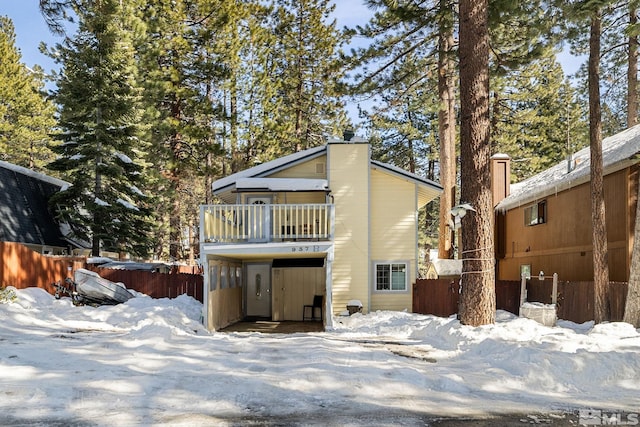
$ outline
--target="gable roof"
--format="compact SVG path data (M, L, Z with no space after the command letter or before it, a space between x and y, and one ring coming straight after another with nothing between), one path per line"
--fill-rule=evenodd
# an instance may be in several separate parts
M60 227L49 210L48 203L50 197L55 193L69 186L67 182L0 160L0 218L0 241L60 247L67 247L70 243L63 237Z
M233 174L219 179L212 184L213 194L219 195L237 188L238 183L242 186L250 182L252 178L263 178L282 170L287 169L299 164L327 154L327 145L312 148L285 156ZM377 169L389 174L402 178L417 184L420 188L419 195L427 202L438 196L442 191L442 186L435 182L417 175L395 166L370 159L369 163L372 169ZM320 181L327 182L323 180L308 180L310 185L316 187ZM330 190L329 188L323 187L314 189ZM299 187L293 187L288 190L294 190ZM290 178L287 181L295 180Z
M215 181L212 185L213 194L219 195L233 190L249 183L258 183L258 181L252 181L253 178L264 178L277 172L327 154L327 144L288 155L233 174ZM370 167L381 171L410 181L419 186L419 196L423 205L437 196L442 192L442 187L435 182L424 178L395 166L370 159ZM325 180L313 180L307 179L309 185L295 186L287 189L293 191L302 188L312 187L316 190L329 191L328 187L319 185L320 181L325 184ZM290 179L286 181L304 181L304 179ZM270 186L276 186L271 181ZM278 180L286 180L282 178Z
M373 160L370 160L370 165L372 169L379 170L386 173L412 182L418 186L419 207L426 205L430 201L436 198L443 191L443 187L431 180L424 178L393 165Z
M511 194L501 201L495 208L503 211L527 204L548 196L590 181L590 147L586 147L573 155L569 161L563 161L548 169L519 183L511 185ZM625 168L637 162L636 156L640 153L640 124L610 137L606 138L602 141L603 167L603 174L607 175Z
M265 177L281 170L289 168L295 165L326 154L326 146L319 146L292 154L252 167L217 180L212 185L213 194L220 194L233 188L238 180L242 178L250 178Z

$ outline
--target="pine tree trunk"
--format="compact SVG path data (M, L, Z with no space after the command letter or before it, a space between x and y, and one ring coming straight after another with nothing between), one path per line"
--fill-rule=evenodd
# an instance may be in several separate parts
M173 165L170 167L169 176L172 197L169 215L169 256L174 260L180 260L180 250L181 232L180 228L181 220L180 216L181 212L180 185L182 172L180 168L180 151L182 150L181 137L178 133L171 137L171 148ZM179 120L180 116L180 110L179 103L176 101L173 111L173 117Z
M590 153L591 157L590 164L591 179L590 184L592 196L591 205L592 213L594 288L594 300L595 322L600 323L609 319L609 307L608 288L609 282L608 255L603 181L602 134L599 81L601 22L601 10L593 12L591 23L589 64L588 63L589 83Z
M173 191L174 196L172 201L169 222L169 255L172 260L180 260L180 243L181 239L180 226L180 204L177 187Z
M240 171L244 165L238 158L239 157L239 148L238 107L238 91L236 78L232 77L231 81L230 98L230 136L229 134L231 156L232 160L231 165L231 173L235 173Z
M462 287L460 302L460 321L465 324L476 326L495 322L495 279L493 245L493 211L490 184L489 93L488 61L489 57L488 32L488 0L461 0L460 5L460 42L459 47L460 65L461 121L461 200L470 204L476 211L469 211L462 221L462 234L463 244L462 251L463 267L461 283Z
M628 48L629 53L628 58L627 82L628 86L627 99L628 108L627 121L627 126L632 127L638 123L638 96L637 92L638 82L637 76L638 70L638 37L635 35L629 35ZM629 13L629 27L634 28L637 24L637 11L634 6L630 6Z
M99 170L102 160L101 151L102 153L102 142L97 132L96 133L96 152L94 174L95 172L94 191L94 196L98 199L102 199L103 195L103 189L102 176ZM92 237L92 256L100 256L101 245L101 241L100 237L103 233L103 229L102 225L105 218L98 214L99 210L93 212ZM96 109L96 124L99 125L102 123L102 111L99 105Z
M456 166L455 131L455 105L453 72L454 68L451 53L453 45L453 30L451 22L453 17L452 7L449 0L440 0L441 15L439 41L439 54L438 81L439 101L438 124L439 128L440 144L439 160L440 164L440 183L443 187L443 191L440 197L439 218L439 230L438 257L442 259L453 258L454 232L448 225L451 218L450 211L455 202Z
M638 177L635 220L634 233L634 240L632 252L630 274L623 322L631 323L636 328L640 328L640 202L640 171L635 171Z
M302 5L299 2L298 18L298 57L296 61L297 70L296 99L297 102L295 116L295 139L296 137L294 148L295 152L299 152L305 148L302 144L303 101L303 83L304 79L302 65L303 60L300 53L303 48L303 30L304 26L302 21L303 15Z

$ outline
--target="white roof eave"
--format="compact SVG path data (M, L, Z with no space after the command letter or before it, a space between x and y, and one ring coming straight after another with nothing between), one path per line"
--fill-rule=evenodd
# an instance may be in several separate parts
M326 154L326 145L324 145L288 155L253 167L233 174L215 181L212 185L213 194L220 196L235 189L235 185L236 181L242 178L251 178L266 177L278 171L289 167L303 161L307 161Z

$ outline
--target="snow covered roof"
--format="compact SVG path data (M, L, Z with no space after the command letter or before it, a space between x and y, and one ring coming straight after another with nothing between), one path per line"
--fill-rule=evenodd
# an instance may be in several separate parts
M213 194L219 194L230 189L234 186L239 179L248 178L264 177L291 166L295 164L315 158L324 155L326 151L326 146L319 146L282 157L227 176L216 181L212 184Z
M436 272L439 277L446 276L460 276L462 271L462 259L433 259L432 263Z
M504 211L530 203L534 201L590 181L590 147L586 147L573 155L569 161L564 161L528 179L516 184L511 184L511 194L504 199L495 208ZM613 173L639 161L635 157L640 151L640 124L610 137L606 138L602 141L604 175Z
M239 191L259 190L268 191L329 191L328 181L323 179L280 178L241 178L236 181L236 189Z
M272 191L330 191L328 181L319 179L287 178L266 178L274 173L291 167L295 165L321 156L326 155L327 145L323 145L285 156L233 174L215 181L212 185L213 193L219 195L226 193L234 189L238 190L261 189ZM419 185L419 197L422 205L438 196L442 190L441 186L433 181L421 177L417 175L392 165L373 160L369 160L371 167L411 181ZM367 142L358 138L355 142ZM330 140L329 143L335 143L339 140Z
M165 263L159 262L146 263L142 262L124 261L112 261L99 265L100 269L101 268L120 270L137 270L150 271L154 272L159 271L165 272L170 269L170 265Z
M67 189L70 185L70 183L60 179L55 178L39 172L20 166L4 161L0 161L0 167L38 180L52 184L59 187L63 190Z

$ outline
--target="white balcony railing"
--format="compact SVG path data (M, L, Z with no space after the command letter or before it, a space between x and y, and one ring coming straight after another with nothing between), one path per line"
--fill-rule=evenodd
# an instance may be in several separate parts
M201 242L235 243L242 242L255 243L294 240L332 240L332 235L334 212L334 206L330 204L261 204L239 205L209 205L201 206Z

